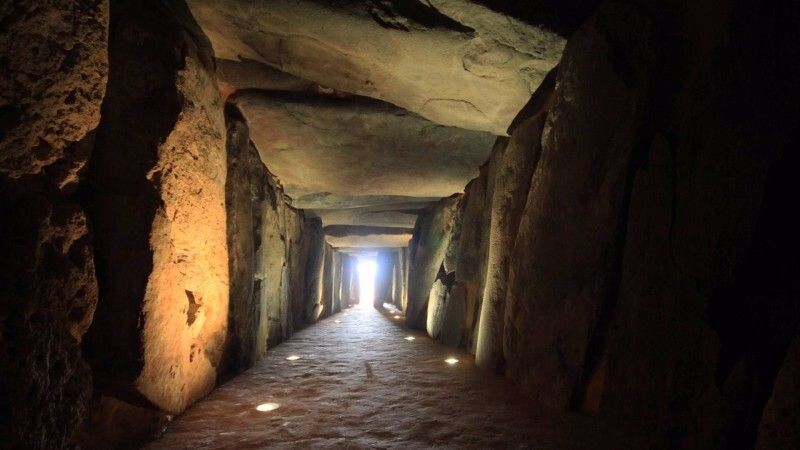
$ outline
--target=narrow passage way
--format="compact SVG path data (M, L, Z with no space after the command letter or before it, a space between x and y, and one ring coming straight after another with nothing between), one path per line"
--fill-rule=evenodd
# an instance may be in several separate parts
M265 358L253 368L217 389L173 422L162 437L147 448L153 449L358 448L521 448L549 449L593 448L597 441L597 426L592 419L577 415L554 416L539 412L508 380L477 369L468 354L441 345L419 332L409 332L396 320L369 307L355 307L320 322L294 335L291 340L271 349ZM280 407L268 412L257 411L257 405L276 402ZM444 361L453 356L460 362L450 365ZM286 358L294 355L300 357L292 362Z

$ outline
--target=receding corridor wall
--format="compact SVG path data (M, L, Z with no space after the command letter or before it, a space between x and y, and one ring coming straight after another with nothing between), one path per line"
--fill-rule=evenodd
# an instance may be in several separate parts
M797 160L798 81L790 62L798 56L797 32L788 17L790 6L737 1L716 12L662 6L652 10L629 3L607 2L571 36L552 83L544 82L511 126L510 139L500 139L490 159L486 191L492 218L488 223L470 220L465 207L432 209L419 218L413 237L408 323L451 345L470 346L447 333L465 325L461 313L447 314L454 302L460 311L459 269L448 268L453 241L481 226L488 235L488 255L470 268L486 273L477 344L478 364L508 374L546 408L578 410L607 418L619 430L634 430L640 448L781 447L797 440L798 391L784 384L788 373L796 373L796 347L800 317L797 258L789 248L798 248L797 217L788 207L798 184L787 173ZM472 195L479 178L469 185L460 202ZM787 413L779 419L776 407Z

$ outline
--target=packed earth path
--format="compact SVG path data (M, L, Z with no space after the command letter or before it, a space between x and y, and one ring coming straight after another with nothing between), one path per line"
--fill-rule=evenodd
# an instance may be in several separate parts
M420 332L405 329L400 316L379 312L371 307L357 306L322 321L299 332L290 340L269 350L265 358L250 369L217 389L170 424L162 437L148 445L148 449L370 448L474 448L478 449L503 448L564 449L597 448L599 427L593 419L581 415L547 413L532 403L506 378L478 369L468 353L441 345Z

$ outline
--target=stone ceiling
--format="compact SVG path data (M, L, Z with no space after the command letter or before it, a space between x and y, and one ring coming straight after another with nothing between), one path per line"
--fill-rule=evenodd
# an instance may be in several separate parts
M188 0L192 12L214 46L221 92L242 111L250 126L251 137L268 167L281 181L294 206L322 218L328 241L336 247L405 246L418 211L430 201L461 191L489 155L496 135L504 135L509 124L561 55L565 40L556 34L466 0L320 1L298 0Z

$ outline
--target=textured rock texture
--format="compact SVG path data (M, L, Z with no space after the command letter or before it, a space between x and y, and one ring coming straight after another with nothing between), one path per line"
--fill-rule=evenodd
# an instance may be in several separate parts
M416 201L381 204L369 206L342 208L330 208L309 210L306 212L317 217L328 226L346 225L351 226L380 227L391 227L413 229L418 215L431 201Z
M363 248L367 250L370 248L398 248L407 246L412 236L413 229L394 227L373 227L357 225L353 226L343 225L331 225L324 228L327 242L336 248Z
M6 2L0 7L0 183L0 437L2 447L36 449L67 447L84 414L91 391L91 373L81 354L80 345L97 304L97 286L89 223L75 194L92 147L94 129L98 124L108 71L107 48L108 5L106 1Z
M320 221L317 219L306 219L306 234L308 245L308 253L305 272L304 283L305 287L304 316L306 322L312 322L317 320L321 315L323 308L323 292L325 252L326 245Z
M262 277L265 263L263 230L269 232L263 224L267 199L274 192L268 192L268 174L250 140L246 124L236 116L236 111L229 107L226 111L227 133L227 160L228 168L226 186L227 229L229 261L229 290L230 294L227 336L224 355L220 368L222 373L236 373L253 364L266 351L266 337L270 323L262 317L262 312L266 310L265 297L262 302L262 278L256 279L257 266ZM267 239L267 245L274 244Z
M504 370L542 407L579 410L608 420L609 442L644 448L796 448L796 344L800 310L798 299L797 219L790 209L798 184L790 169L797 166L798 77L792 63L799 54L796 9L787 2L766 5L744 1L639 7L635 3L607 2L577 30L568 42L551 91L544 84L512 124L507 144L500 140L489 163L486 193L491 222L482 226L466 213L473 185L445 220L432 209L420 217L412 239L408 323L420 326L427 317L427 333L449 344L463 337L465 285L459 285L460 259L474 260L455 244L482 227L489 229L483 310L476 349L480 365Z
M305 280L313 244L322 249L322 241L313 239L319 222L305 220L303 213L287 206L284 194L260 159L257 151L249 139L248 128L235 106L226 109L227 128L228 170L226 188L226 198L230 285L230 303L226 346L220 373L235 374L253 365L269 348L286 339L295 331L314 319L305 312L314 309L316 301L308 302L314 296Z
M333 264L333 257L334 249L326 243L324 246L323 256L322 273L321 279L322 283L321 290L321 300L320 317L329 317L333 312L333 305L335 273L335 268Z
M288 1L280 0L246 3L231 1L191 0L189 5L213 43L216 57L232 61L249 60L262 63L307 80L342 91L385 100L440 124L504 134L509 123L547 73L557 62L563 48L563 39L554 33L525 23L475 3L461 0L356 2Z
M482 367L499 370L504 366L502 341L504 332L506 292L511 255L527 198L532 176L541 152L541 135L547 111L550 106L555 80L555 69L548 76L526 106L515 119L509 139L500 138L495 145L489 164L486 197L490 217L488 226L484 228L487 232L485 262L485 275L482 285L482 299L479 322L473 342L477 364Z
M226 132L222 105L217 91L210 45L183 4L123 1L112 4L109 49L110 70L108 86L90 165L90 215L95 231L96 257L100 301L84 347L95 377L96 393L175 415L213 389L226 337L229 290L225 197L226 170Z
M425 212L418 217L410 244L408 294L406 313L406 324L413 328L422 328L426 327L428 301L431 290L444 262L445 256L453 231L458 212L460 194L443 199L427 208Z
M559 67L557 85L542 141L541 153L522 215L509 273L504 338L507 373L520 380L533 396L554 407L569 405L573 387L581 374L589 340L619 266L619 238L632 155L644 108L647 84L642 70L647 49L633 47L625 57L631 59L630 84L621 79L608 55L612 50L605 34L614 33L639 45L646 45L648 22L633 11L621 9L590 20L569 40ZM594 113L600 108L604 109L602 116ZM535 133L540 124L532 124Z
M474 332L477 326L486 267L486 255L488 243L490 200L487 195L488 174L485 165L479 177L470 182L465 189L460 210L460 227L455 244L455 260L451 267L454 272L443 317L441 341L446 345L457 347L469 347L474 353Z
M797 279L800 267L794 248L798 248L797 217L786 210L797 190L797 179L790 171L798 162L797 108L800 92L793 60L800 55L797 13L790 1L767 4L737 0L720 12L716 7L686 8L679 27L662 14L653 17L658 30L671 29L675 33L658 34L653 44L659 64L650 67L651 88L646 126L640 134L639 149L629 196L623 258L618 291L609 326L596 328L590 351L606 347L603 356L584 367L586 394L580 399L588 410L598 400L599 410L623 423L640 423L648 446L745 448L753 445L764 406L800 322ZM659 107L667 101L675 101L671 114ZM598 337L607 331L607 342ZM674 45L679 51L664 51Z
M394 199L414 200L418 197L429 200L459 192L476 173L476 168L487 158L493 138L491 134L438 125L393 105L367 98L311 95L294 95L246 91L234 97L251 126L253 138L263 159L280 179L295 208L337 208L389 203Z

